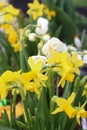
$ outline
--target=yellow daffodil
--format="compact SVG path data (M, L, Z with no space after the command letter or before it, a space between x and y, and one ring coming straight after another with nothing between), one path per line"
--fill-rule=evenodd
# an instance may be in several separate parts
M36 77L36 73L33 71L29 71L31 72L22 73L20 77L20 82L21 80L22 84L24 84L28 83Z
M4 7L4 11L12 14L13 15L18 16L20 12L20 10L15 8L10 4L5 8Z
M11 46L14 48L14 52L18 52L20 49L20 42L16 43Z
M70 97L68 99L62 98L60 98L56 96L53 97L52 100L53 101L56 103L57 103L58 108L55 108L57 109L53 111L52 114L55 114L63 111L67 114L69 118L73 118L76 114L76 110L72 107L71 103L72 103L75 97L75 95L73 92Z
M42 88L43 86L39 83L41 82L39 82L36 80L27 84L25 84L24 89L31 92L35 92L37 94L38 100L40 97Z
M20 81L22 84L25 91L35 92L37 95L39 99L41 91L42 90L43 84L40 80L39 82L39 78L37 81L37 75L35 71L29 71L31 72L23 73L22 73L20 77ZM42 86L42 87L41 88L41 86Z
M8 36L8 40L11 44L15 44L17 42L18 36L17 32L15 30L12 25L7 24L3 24L2 27L5 31Z
M87 104L85 103L80 107L75 107L76 111L77 111L76 114L76 119L79 125L80 125L80 118L86 118L87 116L87 112L84 108L84 106Z
M79 66L80 68L84 63L84 61L78 59L78 57L77 53L73 53L71 59L71 61L73 65L73 69L75 73L80 74Z
M46 15L49 20L52 20L50 19L56 15L56 12L53 10L50 11L48 7L45 6L44 11L45 16Z
M0 11L4 19L4 22L12 22L14 18L14 17L19 15L20 10L15 8L10 4L8 4L4 2L3 4L3 1L1 5L0 3Z
M18 52L20 50L20 46L19 35L20 32L16 31L12 25L8 24L3 24L2 27L7 35L8 36L8 40L11 45L14 49L15 52ZM19 31L20 31L20 30L19 29Z
M70 55L66 52L59 53L55 51L52 53L52 56L48 58L47 63L50 65L54 64L53 65L57 64L57 66L54 66L53 70L57 71L61 78L59 82L58 81L58 86L62 85L60 86L64 87L65 83L66 80L70 82L72 82L74 80L74 76L73 72L72 63L70 61Z
M41 73L42 68L43 66L43 62L41 61L37 61L39 62L35 63L32 57L29 57L28 62L31 68L31 71L35 72L36 76L35 79L36 79L40 82L47 80L47 76L46 75Z
M20 71L14 72L8 70L4 72L1 77L4 81L4 82L8 82L6 83L10 82L14 82L18 81L18 80L20 76Z
M9 87L4 80L0 77L0 98L1 100L5 98L6 98L7 95L9 90Z
M14 83L18 82L20 75L20 71L14 72L7 70L7 71L3 73L0 77L0 93L1 99L5 98L7 95L9 93L7 92L13 88L11 87L15 85L11 83L13 83L16 82Z
M38 0L34 0L34 2L33 3L29 3L28 5L29 7L29 11L28 9L27 14L32 16L35 21L38 17L39 17L43 15L43 13L44 5L39 3L39 1Z
M82 93L83 97L85 95L87 98L87 82L84 86L83 95Z
M64 87L65 83L66 80L70 82L73 82L74 78L73 70L72 67L69 66L65 64L64 63L62 69L59 73L59 74L61 77L61 79L59 81L58 86L62 85L60 86Z

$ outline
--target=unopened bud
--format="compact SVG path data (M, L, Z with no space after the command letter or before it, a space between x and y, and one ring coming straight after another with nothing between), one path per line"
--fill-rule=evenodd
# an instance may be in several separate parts
M28 39L33 42L36 40L36 34L35 33L31 33L28 35Z
M81 41L77 35L76 35L74 39L75 46L79 49L83 46L82 45Z

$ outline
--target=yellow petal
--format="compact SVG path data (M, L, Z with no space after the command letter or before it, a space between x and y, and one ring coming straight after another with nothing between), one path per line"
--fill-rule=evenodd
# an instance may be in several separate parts
M74 101L75 97L75 93L73 92L69 98L68 99L68 100L70 104Z
M64 110L62 109L60 107L58 108L51 113L53 114L57 114L55 113L61 112Z

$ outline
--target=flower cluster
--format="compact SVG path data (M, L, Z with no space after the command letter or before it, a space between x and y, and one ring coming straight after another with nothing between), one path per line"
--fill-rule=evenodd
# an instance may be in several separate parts
M28 16L23 16L20 10L15 8L11 5L7 3L0 2L0 129L7 129L11 130L15 129L24 130L68 130L68 129L73 130L77 128L79 129L83 126L82 122L87 116L87 109L86 111L87 103L87 74L83 74L84 65L87 65L87 51L82 48L83 43L80 39L77 33L77 29L74 23L66 12L65 6L66 2L64 4L64 9L63 11L61 5L63 6L61 2L45 0L41 3L37 0L34 0L33 3L28 3L29 8L27 11Z

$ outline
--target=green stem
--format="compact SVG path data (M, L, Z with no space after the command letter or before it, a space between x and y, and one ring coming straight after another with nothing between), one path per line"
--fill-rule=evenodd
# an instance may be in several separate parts
M26 70L29 71L30 69L28 63L28 56L23 44L21 44L20 53L20 67L22 72L25 72Z
M21 84L17 85L19 86L19 89L21 96L23 104L25 115L27 123L27 126L29 130L30 130L31 126L31 119L32 119L28 108L26 100L26 96L22 85Z
M49 68L48 73L48 84L47 82L48 85L46 86L49 86L48 90L49 88L49 93L50 105L49 103L50 107L50 130L54 130L55 129L54 122L54 116L51 115L51 113L54 109L54 105L51 103L51 99L54 95L54 85L55 87L54 82L54 74L51 69L52 68Z
M23 43L23 38L25 31L31 27L35 27L34 28L38 26L36 25L34 25L30 24L26 26L23 30L20 36L20 40L22 45Z
M13 118L15 118L15 111L16 101L17 93L16 95L16 90L14 91L13 100Z
M11 106L10 111L10 119L11 119L10 123L10 127L11 129L13 125L12 120L12 96L10 92L10 108Z
M30 130L31 127L31 121L30 117L27 106L26 100L22 100L24 108L26 119L27 121L27 125Z
M26 67L25 64L23 52L23 45L21 45L20 51L19 55L20 53L20 68L22 72L24 72Z

